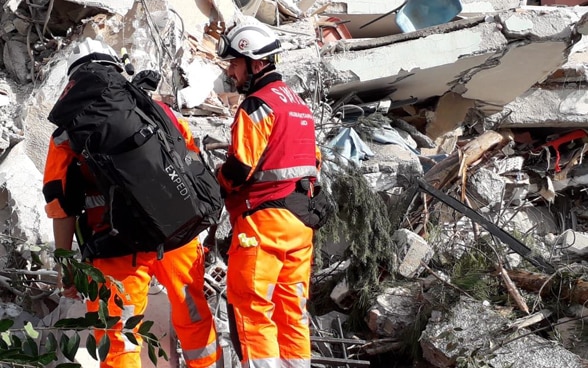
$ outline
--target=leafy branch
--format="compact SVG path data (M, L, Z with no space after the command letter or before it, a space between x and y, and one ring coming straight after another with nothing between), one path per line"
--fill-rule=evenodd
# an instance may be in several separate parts
M85 313L84 317L59 319L53 326L36 328L29 322L22 328L13 328L15 321L8 319L0 319L0 364L23 367L43 367L58 360L60 352L69 362L57 364L56 368L68 368L81 367L80 363L75 363L75 357L81 344L80 331L104 330L102 337L97 341L93 333L88 334L85 343L85 347L94 360L104 361L109 353L111 343L107 331L119 331L132 343L138 346L144 341L147 345L149 358L156 367L159 356L168 361L167 353L163 350L158 337L151 332L154 321L143 321L144 315L136 315L127 319L121 329L115 327L122 319L118 316L110 316L108 309L108 301L112 295L112 290L106 285L107 277L99 270L88 263L80 262L75 258L76 252L57 249L54 253L54 258L63 271L63 284L75 286L82 300L98 301L99 305L98 311ZM123 286L119 281L108 278L118 291L114 295L115 304L122 310L125 306L119 294L124 294Z

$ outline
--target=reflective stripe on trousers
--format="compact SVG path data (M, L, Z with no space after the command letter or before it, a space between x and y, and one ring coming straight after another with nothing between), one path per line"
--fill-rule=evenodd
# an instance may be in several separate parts
M247 361L242 362L242 367L259 368L277 368L275 367L284 368L306 368L310 367L310 359L294 359L286 360L282 359L281 361L272 357L267 359L259 359Z
M248 217L239 216L233 227L233 237L229 255L227 278L227 292L229 303L233 306L238 335L243 356L242 367L310 367L310 336L306 305L309 289L309 283L312 253L312 241L313 231L304 225L286 209L270 208L257 211ZM255 238L256 246L244 247L239 245L239 234L245 234L246 238Z
M104 259L97 259L92 262L94 266L123 284L126 295L121 295L122 300L130 305L124 307L129 316L144 314L146 307L151 275L155 276L166 289L170 303L172 324L180 341L185 355L187 367L193 368L210 367L222 367L222 348L218 345L214 322L204 294L203 286L204 280L204 251L197 241L193 241L186 245L166 253L159 262L155 252L136 254L136 266L133 266L133 255ZM106 360L100 364L101 368L110 367L141 368L140 349L118 333L108 332L112 345ZM113 295L109 301L109 314L114 315L121 315L120 310L114 302L115 287L112 286ZM88 311L98 310L98 303L88 302ZM104 332L96 329L96 337L99 342ZM112 328L121 330L124 319Z

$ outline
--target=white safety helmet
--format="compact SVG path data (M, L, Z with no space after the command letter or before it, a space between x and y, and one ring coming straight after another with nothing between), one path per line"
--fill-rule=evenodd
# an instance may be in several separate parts
M224 60L228 60L238 57L247 57L254 60L265 60L276 61L275 55L283 51L281 44L276 35L270 28L253 17L246 16L244 20L240 22L225 35L221 35L217 47L217 55Z
M108 45L101 41L88 38L86 38L77 44L74 48L68 59L68 70L67 75L69 76L80 66L89 62L95 62L107 64L114 66L119 72L123 72L123 63L114 50Z

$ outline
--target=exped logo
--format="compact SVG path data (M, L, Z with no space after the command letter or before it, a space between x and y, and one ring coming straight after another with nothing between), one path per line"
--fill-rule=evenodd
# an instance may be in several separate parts
M182 199L186 200L190 198L189 191L185 184L182 180L179 175L175 169L172 165L168 165L165 169L166 172L171 180L175 185L176 189L182 197L185 197Z

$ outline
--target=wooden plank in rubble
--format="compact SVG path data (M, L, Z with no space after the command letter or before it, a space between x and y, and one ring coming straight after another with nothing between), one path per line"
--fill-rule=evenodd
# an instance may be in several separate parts
M513 136L511 130L503 130L499 131L487 131L466 144L466 145L432 167L424 176L425 181L438 189L442 188L453 183L455 179L461 176L465 176L465 171L470 166L481 158L488 151L496 146L501 146L511 141Z
M511 279L518 287L527 291L536 293L545 298L557 298L569 301L573 303L584 304L588 301L588 281L578 279L574 280L566 280L564 283L561 278L539 273L534 273L522 270L509 270L508 273Z

